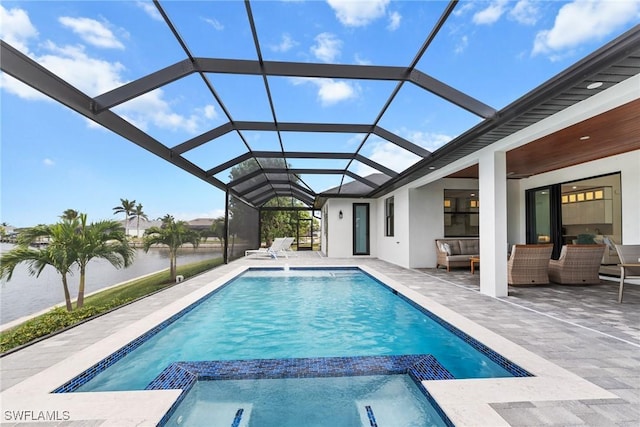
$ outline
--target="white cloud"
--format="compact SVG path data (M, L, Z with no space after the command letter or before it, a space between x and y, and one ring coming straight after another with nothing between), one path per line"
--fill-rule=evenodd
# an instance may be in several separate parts
M285 33L282 36L280 43L276 45L269 45L270 49L275 52L282 52L280 53L286 52L299 44L294 40L293 40L289 34Z
M328 3L335 12L338 19L343 25L354 27L366 26L371 22L386 15L386 8L391 0L327 0Z
M328 106L347 100L357 97L357 91L352 84L342 81L335 81L332 79L315 79L315 82L318 86L318 96L323 106Z
M126 81L123 76L125 68L120 62L112 62L89 56L83 45L58 46L50 39L39 46L44 53L39 55L31 54L31 58L89 96L96 96L123 85ZM196 134L205 123L218 117L215 106L206 105L187 114L179 114L173 111L172 104L166 100L162 91L159 89L120 105L116 110L133 122L140 125L143 129L151 125L161 129L181 130ZM23 41L23 52L30 52L26 41L38 35L36 29L31 25L27 13L17 8L8 12L0 6L3 20L3 39ZM49 100L45 96L3 72L0 76L0 86L3 90L28 100ZM86 23L75 20L65 20L64 24L77 29L83 28ZM88 122L90 127L95 127L94 122Z
M176 113L172 110L171 105L164 98L164 92L160 89L156 89L117 107L114 110L133 124L141 129L146 130L152 125L157 128L173 131L184 131L191 134L195 134L201 129L204 124L204 117L209 120L217 117L214 107L209 105L201 109L196 109L189 116Z
M409 130L403 128L400 133L404 138L425 149L432 152L436 150L452 140L453 138L448 135L440 133Z
M393 31L397 30L399 27L401 22L402 16L396 11L395 11L389 14L389 23L387 27L388 30Z
M121 73L126 69L121 63L117 62L112 63L101 59L90 57L86 52L84 46L80 45L72 46L57 46L53 41L47 41L42 47L50 52L34 59L40 64L90 96L96 96L113 89L123 84Z
M55 163L52 159L46 158L41 162L47 167L51 167L55 165Z
M538 21L539 15L539 11L538 7L535 3L530 0L519 0L509 13L509 17L517 22L521 24L528 25L534 25Z
M151 1L139 1L135 4L139 7L150 17L155 20L160 21L164 21L161 14L159 12L155 6Z
M473 17L473 23L481 25L489 25L497 22L505 11L505 7L507 3L507 0L496 0L484 9L480 11L475 13Z
M553 28L541 31L536 36L532 54L556 53L576 47L582 43L592 40L597 40L607 35L625 23L637 21L640 16L640 0L626 1L592 0L590 1L575 1L561 7L555 20Z
M372 63L373 62L369 60L361 57L359 54L356 54L354 58L354 62L359 65L371 65Z
M225 27L224 26L221 22L214 18L203 18L203 20L214 28L215 30L220 31L224 30Z
M124 45L120 42L109 28L104 24L96 20L82 17L78 18L68 17L63 16L58 19L62 25L70 29L81 37L86 42L97 47L105 48L124 49Z
M371 146L371 150L367 157L380 164L397 172L403 171L421 159L420 156L414 154L384 139L377 138ZM449 142L452 138L448 135L428 132L407 130L403 128L399 134L409 141L430 151L434 151ZM365 176L378 171L359 162L355 172L362 176Z
M466 35L465 35L460 38L454 49L455 54L459 54L465 51L468 46L469 42L468 36Z
M342 46L342 41L333 34L325 32L320 34L315 37L316 44L311 47L311 51L315 57L321 61L329 63L330 62L334 62L336 58L340 55L340 50Z
M295 85L308 84L312 84L316 86L318 90L317 95L322 106L330 106L340 102L356 98L359 94L360 90L358 86L348 82L342 81L336 81L332 79L316 78L291 78L290 81Z
M7 91L7 92L26 100L30 100L49 101L50 99L41 93L5 73L0 73L0 88Z
M392 143L385 140L381 140L375 142L371 147L371 152L366 156L371 160L397 172L403 171L420 160L420 157ZM362 176L366 176L375 173L381 172L364 164L357 163L356 173Z
M218 118L218 115L214 105L206 105L203 110L203 114L206 118L210 119L214 119Z
M454 10L453 13L454 16L461 16L465 14L474 8L474 3L472 2L462 2L464 3L459 3ZM461 6L459 5L462 4Z
M16 8L7 10L0 4L0 21L3 25L0 25L0 38L13 47L26 54L29 54L28 46L29 40L37 38L38 32L31 22L29 16L24 10Z

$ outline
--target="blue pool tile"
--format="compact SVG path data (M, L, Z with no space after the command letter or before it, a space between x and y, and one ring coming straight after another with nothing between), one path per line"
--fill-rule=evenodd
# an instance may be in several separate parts
M365 406L365 407L370 425L372 427L377 427L377 423L371 407L372 406Z
M236 413L232 424L231 427L239 427L242 417L244 411L241 407Z

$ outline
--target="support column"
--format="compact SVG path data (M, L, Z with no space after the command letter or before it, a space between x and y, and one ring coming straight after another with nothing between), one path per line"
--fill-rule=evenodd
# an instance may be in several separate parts
M488 152L480 156L479 163L480 229L480 255L481 259L480 278L480 293L494 297L508 296L507 272L507 204L506 165L506 152Z
M225 218L224 224L225 228L224 231L224 235L223 260L224 264L228 264L229 262L228 244L229 238L229 214L230 194L228 188L225 192L225 214L224 218Z

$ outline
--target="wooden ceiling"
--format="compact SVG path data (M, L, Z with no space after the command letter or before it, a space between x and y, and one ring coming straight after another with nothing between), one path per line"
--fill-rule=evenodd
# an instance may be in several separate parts
M518 148L508 151L506 157L508 178L514 179L523 178L631 151L640 149L640 99L628 103L544 137ZM447 176L451 178L478 178L478 166L477 164ZM580 139L586 136L590 137L586 140Z

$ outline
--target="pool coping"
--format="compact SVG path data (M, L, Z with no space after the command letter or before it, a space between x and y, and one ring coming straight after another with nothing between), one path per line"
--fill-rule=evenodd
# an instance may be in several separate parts
M265 265L246 265L236 268L183 297L56 364L6 390L1 394L3 410L34 412L34 408L54 414L70 414L73 420L106 420L102 426L156 425L179 397L181 390L168 390L112 392L60 393L49 393L154 327L250 268ZM438 380L424 381L423 385L455 425L477 425L480 419L484 425L509 425L490 407L491 403L596 399L617 399L617 396L540 357L398 282L365 265L335 265L336 268L354 267L360 269L412 301L469 335L534 375L533 377L488 379ZM324 265L325 270L334 266ZM308 268L319 267L310 264ZM300 264L298 268L308 267Z

